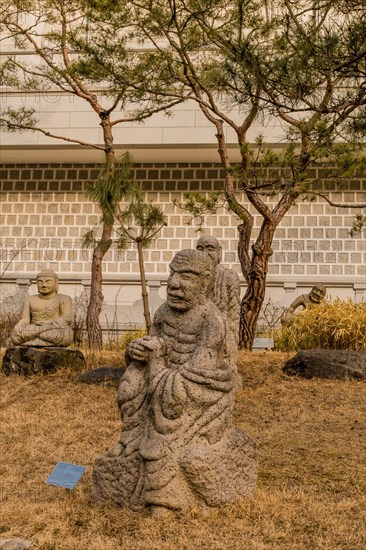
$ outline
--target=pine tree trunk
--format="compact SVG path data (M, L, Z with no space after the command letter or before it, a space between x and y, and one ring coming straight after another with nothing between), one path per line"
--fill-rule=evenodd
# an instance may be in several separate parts
M141 292L143 304L143 312L145 319L146 328L148 333L150 332L151 322L150 312L149 308L147 287L143 256L143 251L142 242L138 240L137 241L138 257L141 282L142 292Z
M102 331L99 320L104 297L102 291L102 284L103 280L102 271L102 264L104 256L108 251L112 243L111 238L113 226L104 224L101 240L93 251L91 274L91 283L90 296L88 305L86 322L88 338L89 348L93 350L100 350L102 347Z
M104 297L102 291L103 278L102 269L103 258L108 251L112 244L112 236L114 221L113 216L109 221L104 221L101 238L93 252L91 272L91 285L90 296L87 311L87 317L86 322L89 348L92 350L100 350L103 344L102 331L100 324L100 315L102 308ZM115 167L115 156L113 142L112 128L109 114L106 115L101 109L98 113L100 117L105 147L105 157L110 175L113 175Z
M239 338L239 348L248 351L252 350L258 319L265 295L267 268L268 270L268 258L261 257L261 258L256 257L255 265L249 276L250 282L241 303L240 315Z
M269 259L272 254L271 244L273 239L275 226L271 223L264 221L262 225L261 230L256 242L252 248L252 256L246 273L247 289L241 303L239 334L239 348L248 351L252 350L258 319L265 296L267 272L268 272Z

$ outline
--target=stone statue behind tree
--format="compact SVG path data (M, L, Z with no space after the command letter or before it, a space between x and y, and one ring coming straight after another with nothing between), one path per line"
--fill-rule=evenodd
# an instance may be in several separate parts
M295 314L296 310L300 307L304 309L320 304L325 298L326 292L325 286L321 284L316 284L312 289L309 294L304 294L297 297L285 311L281 318L281 322L283 326L291 326L295 319Z
M171 270L167 286L167 301L156 311L150 335L131 342L127 350L128 366L121 380L117 396L123 424L121 436L116 446L96 460L93 472L93 496L98 503L110 502L139 511L148 510L154 515L165 515L173 511L186 511L196 506L205 508L227 504L252 493L256 483L256 468L255 445L249 436L232 426L234 399L235 374L225 359L225 325L219 310L209 297L214 273L213 263L207 255L197 250L183 250L176 254L170 266Z
M71 327L73 320L73 308L71 299L69 296L58 294L58 276L53 270L45 270L37 274L37 281L38 295L31 296L27 296L24 301L22 317L12 331L10 339L12 345L19 346L54 346L65 347L70 345L73 341L73 332Z
M242 384L237 371L237 355L239 340L240 298L240 283L238 275L236 272L221 265L222 250L219 242L214 236L202 236L197 242L196 249L201 251L208 255L214 264L214 273L211 290L211 298L219 310L224 321L225 327L225 347L224 356L226 361L232 368L237 378L237 387L240 388Z

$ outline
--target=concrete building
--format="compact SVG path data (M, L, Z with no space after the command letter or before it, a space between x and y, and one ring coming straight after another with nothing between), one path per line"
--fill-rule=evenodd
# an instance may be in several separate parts
M21 296L25 289L35 293L35 273L46 266L58 271L63 292L82 300L87 294L90 283L91 252L81 249L81 238L98 220L99 213L95 205L86 199L83 192L87 183L97 178L103 157L102 153L85 147L56 140L36 132L2 133L1 138L0 195L0 297L7 302L11 296ZM224 173L220 166L214 129L194 103L175 106L170 118L158 113L143 123L131 123L114 129L114 138L117 152L129 151L134 164L135 180L141 183L151 201L161 206L169 222L145 253L146 268L152 311L164 300L169 263L177 249L193 247L199 235L188 214L172 203L181 201L183 192L193 190L208 193L222 189ZM318 282L326 285L328 298L351 298L356 301L366 300L366 244L365 233L352 238L349 233L355 210L330 207L326 202L318 200L313 202L300 202L291 208L276 231L267 285L267 299L278 305L287 305ZM35 106L41 127L54 134L100 143L102 137L98 118L86 103L66 93L57 92L44 94L5 92L0 95L1 106ZM104 265L104 285L105 305L101 320L104 327L127 327L143 321L136 250L132 247L122 252L112 248L107 254ZM237 219L224 208L206 218L203 230L217 237L223 245L223 264L240 272L237 255ZM361 203L366 201L366 179L360 179L345 185L341 191L326 188L334 202ZM252 127L250 138L253 142L258 132L263 132L267 143L277 148L283 139L283 129L271 119L263 126ZM235 161L234 137L227 133L227 140L232 142L232 154ZM259 228L260 216L251 210L255 216L256 232Z

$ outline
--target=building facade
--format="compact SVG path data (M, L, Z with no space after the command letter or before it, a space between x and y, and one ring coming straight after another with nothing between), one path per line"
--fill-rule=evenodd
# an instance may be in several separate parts
M1 299L9 304L9 298L23 292L36 292L35 275L43 267L50 267L59 273L62 291L74 297L79 304L87 297L90 281L92 251L81 247L81 241L84 234L99 221L98 207L87 199L84 193L85 185L98 177L101 164L89 162L70 163L62 162L37 163L27 162L4 162L1 166L1 189L0 204L1 226ZM276 231L268 276L266 301L285 307L298 295L310 290L314 283L323 283L327 288L328 299L350 298L356 301L366 300L366 241L363 234L351 238L349 231L354 215L352 209L334 208L323 202L299 202L293 206ZM144 189L149 200L161 207L169 221L144 254L152 312L163 302L170 261L177 250L194 247L200 234L197 225L184 210L177 205L186 191L200 191L208 194L221 189L224 176L221 166L214 162L137 162L134 167L134 176ZM103 326L125 328L142 323L142 304L140 292L137 252L133 245L122 252L113 245L104 260L104 289L105 303L101 320ZM217 237L222 244L224 265L240 272L237 254L237 219L223 207L216 214L207 216L202 230ZM358 180L347 185L343 190L331 193L332 200L339 202L361 202L365 198L366 181ZM259 229L260 217L256 214L254 236ZM19 148L18 159L22 160L23 154ZM243 292L246 286L241 275ZM45 158L51 153L44 150Z
M85 197L85 186L97 179L104 158L101 119L85 98L79 97L69 78L58 80L60 67L67 71L74 52L72 42L67 55L60 50L60 37L80 23L71 9L69 23L64 27L65 18L55 9L55 18L44 13L38 14L36 5L24 9L16 3L10 3L2 37L2 59L7 59L24 84L24 90L15 87L11 77L0 93L0 108L23 113L33 109L39 131L3 132L1 136L0 197L0 298L4 304L18 303L26 292L35 292L35 274L46 266L59 273L62 290L80 303L87 301L91 270L91 250L82 249L81 242L84 234L98 222L100 214L96 206ZM134 165L134 177L146 192L147 199L160 206L167 218L167 224L144 253L151 308L155 308L163 301L170 262L176 251L194 246L199 235L197 223L179 206L186 191L198 191L208 194L222 190L225 174L219 162L216 129L192 100L171 107L170 116L157 112L142 122L133 122L133 112L110 99L102 88L92 92L103 102L113 101L113 120L132 119L113 127L113 141L117 155L128 152ZM266 301L285 307L298 295L310 290L315 283L324 283L329 299L348 298L358 301L366 300L366 233L351 237L349 231L357 209L332 207L323 198L293 205L276 230L267 281ZM101 320L105 327L116 321L121 327L142 322L142 313L137 252L132 246L121 252L113 245L104 260L104 286L105 304ZM218 238L223 248L222 263L240 273L243 293L246 288L237 257L238 221L223 205L216 213L206 217L202 230ZM356 179L345 183L342 188L323 179L322 168L313 166L311 175L334 203L366 204L366 179ZM251 126L246 136L248 143L254 144L261 134L267 146L280 149L287 140L283 122L268 113ZM236 135L230 124L223 124L230 162L240 162ZM238 198L254 216L253 239L258 233L262 218L246 201L244 195ZM231 107L228 114L238 127L242 124L242 112ZM265 10L266 17L270 19L277 8L269 2ZM13 39L26 29L27 40ZM316 21L316 13L311 6L307 15ZM58 76L47 78L49 66ZM269 206L276 200L268 196L266 200ZM89 41L89 22L84 29ZM140 43L130 47L143 48ZM43 76L38 83L39 70ZM81 144L93 144L96 148Z

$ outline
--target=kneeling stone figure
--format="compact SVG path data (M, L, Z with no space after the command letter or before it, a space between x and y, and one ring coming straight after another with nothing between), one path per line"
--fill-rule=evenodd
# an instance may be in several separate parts
M117 396L123 424L120 440L114 448L96 459L93 472L93 496L99 504L107 501L139 511L149 508L154 515L162 515L169 510L186 511L195 506L206 507L218 506L233 502L242 496L250 496L256 486L256 454L254 441L241 430L233 428L231 423L234 400L235 373L224 359L225 345L225 326L218 308L207 298L214 270L212 262L208 256L198 250L184 250L177 253L170 266L171 270L167 288L167 301L156 311L150 336L132 341L128 348L127 357L130 362L121 380Z

